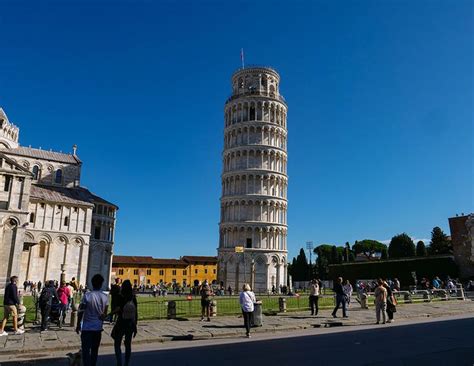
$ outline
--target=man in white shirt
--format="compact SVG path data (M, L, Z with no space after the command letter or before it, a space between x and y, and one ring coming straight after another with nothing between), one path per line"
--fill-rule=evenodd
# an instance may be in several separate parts
M82 361L84 366L95 366L97 362L98 352L101 340L101 333L103 329L103 321L107 315L108 303L108 296L101 291L104 279L99 273L93 276L91 281L93 290L84 294L83 298L79 307L78 320L76 328L77 333L81 332Z
M309 289L310 291L309 296L309 300L311 311L311 315L317 315L318 313L318 304L320 291L318 281L314 278L310 283Z

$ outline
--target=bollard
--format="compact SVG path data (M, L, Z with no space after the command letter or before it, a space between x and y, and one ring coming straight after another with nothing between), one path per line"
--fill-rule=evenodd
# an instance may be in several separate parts
M405 293L404 296L404 302L407 303L412 303L412 298L410 293Z
M447 291L443 289L443 290L440 291L441 293L442 300L445 301L449 300L449 296Z
M463 289L462 285L457 285L456 292L456 298L463 300L465 300L464 290Z
M422 291L423 295L424 302L429 302L431 301L428 291Z
M26 313L26 308L23 304L19 304L17 310L18 308L17 324L19 329L24 329Z
M254 303L254 308L252 320L252 326L257 327L258 327L262 326L262 302L260 301L256 301L258 302Z
M78 309L77 305L73 302L71 306L71 310L70 325L71 327L75 327L77 322L77 317Z
M210 311L210 316L213 317L217 316L217 301L215 300L211 300L210 303L210 308L209 313Z
M279 297L279 311L282 312L286 312L287 310L286 303L286 299L282 297Z
M168 301L167 310L167 318L170 319L176 319L176 301Z

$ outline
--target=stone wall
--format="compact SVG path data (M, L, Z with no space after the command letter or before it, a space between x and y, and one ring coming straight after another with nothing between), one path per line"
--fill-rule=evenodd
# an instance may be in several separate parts
M465 279L474 277L474 214L466 215L449 218L449 223L455 260L459 267L461 278Z

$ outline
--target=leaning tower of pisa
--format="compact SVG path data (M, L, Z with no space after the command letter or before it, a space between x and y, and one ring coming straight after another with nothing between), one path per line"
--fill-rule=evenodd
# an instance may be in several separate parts
M235 290L239 290L245 282L250 283L254 290L261 293L271 290L274 285L277 290L287 283L287 127L287 104L279 92L280 76L272 67L249 67L240 69L232 75L232 94L225 103L224 114L225 120L222 183L220 234L218 254L218 280L223 282L226 287L230 286ZM236 251L236 247L244 247L244 253Z

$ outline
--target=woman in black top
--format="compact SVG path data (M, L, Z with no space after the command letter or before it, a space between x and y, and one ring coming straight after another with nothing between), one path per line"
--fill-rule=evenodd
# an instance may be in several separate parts
M394 314L396 311L396 301L393 295L393 292L388 283L384 281L383 286L386 288L387 292L387 305L386 310L388 317L388 322L390 323L394 321Z
M138 311L137 302L130 280L125 280L122 284L117 306L113 311L112 314L117 314L117 321L112 331L111 335L114 339L114 346L117 364L118 366L122 366L122 357L121 346L122 340L124 337L125 353L125 366L129 365L131 354L131 348L132 336L135 337L137 333L137 325Z

